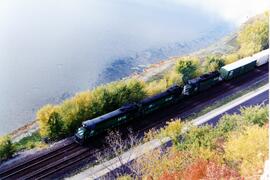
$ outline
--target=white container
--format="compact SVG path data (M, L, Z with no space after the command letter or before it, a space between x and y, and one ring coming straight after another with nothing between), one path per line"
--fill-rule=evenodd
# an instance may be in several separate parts
M252 57L256 59L256 66L260 66L265 64L268 63L269 59L269 51L270 53L269 49L265 49L267 50L264 50L258 53L253 55Z

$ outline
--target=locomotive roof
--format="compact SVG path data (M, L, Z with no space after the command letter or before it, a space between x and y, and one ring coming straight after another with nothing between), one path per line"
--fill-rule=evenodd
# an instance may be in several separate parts
M101 116L97 117L93 119L88 120L83 122L82 125L87 128L88 127L92 126L92 125L103 121L107 119L121 115L129 111L134 110L137 106L134 104L127 104L129 105L125 105L121 107L120 108L108 113Z
M192 84L208 80L209 79L219 76L219 72L217 71L213 71L215 72L212 72L205 74L193 79L189 80L188 79L188 84Z
M226 71L230 71L246 65L251 63L252 62L257 60L253 57L246 57L237 61L222 67L222 69L225 69Z
M165 91L156 95L146 98L140 102L143 104L146 104L161 98L174 93L178 91L180 92L182 91L180 86L175 85L169 88Z

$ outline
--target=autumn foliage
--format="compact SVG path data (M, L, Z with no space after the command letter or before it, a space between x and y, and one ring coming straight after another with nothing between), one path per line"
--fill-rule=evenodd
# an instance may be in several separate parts
M160 130L160 134L154 133L156 137L160 137L158 135L170 137L173 141L173 146L169 148L155 150L146 154L137 160L137 164L144 179L175 180L197 180L242 179L249 178L256 179L260 176L265 160L269 158L268 155L269 150L268 145L269 136L268 135L268 123L267 119L269 113L268 106L261 106L241 108L240 114L226 115L222 117L216 127L206 126L196 127L182 122L178 120L166 123L168 125Z

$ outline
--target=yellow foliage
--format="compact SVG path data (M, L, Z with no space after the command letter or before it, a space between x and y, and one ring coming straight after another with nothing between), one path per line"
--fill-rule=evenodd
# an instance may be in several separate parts
M241 132L236 132L231 135L228 139L227 143L225 145L225 156L227 160L231 161L236 163L240 169L241 174L246 177L251 176L258 175L262 169L265 161L268 157L269 146L268 143L269 136L268 135L268 129L264 127L260 127L256 125L253 126L247 127L246 126L246 130Z
M37 113L37 118L40 130L40 135L43 136L47 136L48 134L48 122L50 117L53 112L58 112L58 110L57 106L54 106L50 104L47 105L42 107Z
M146 87L146 91L149 96L151 96L157 94L166 90L167 88L167 83L165 79L160 79L162 80L158 80L148 83L147 83Z
M166 83L167 87L174 85L172 84L182 85L183 83L182 79L182 75L178 73L174 70L171 70L171 71L165 74L164 78L166 79Z
M143 138L143 142L147 142L157 138L161 135L159 134L160 132L159 131L154 129L150 129L147 133L145 133Z
M164 137L170 137L173 141L175 143L179 142L178 141L178 137L182 134L183 124L181 121L182 120L174 120L176 121L166 122L166 126L165 127L161 129L160 135Z
M215 160L217 162L222 163L223 161L222 156L220 155L215 151L210 149L210 148L201 147L198 147L190 149L190 151L192 155L195 159L199 159L210 160Z
M240 46L239 53L243 56L248 56L267 48L268 48L269 44L269 14L265 13L262 17L255 20L251 23L244 26L243 30L240 31L237 40L239 42Z
M234 62L242 58L241 57L238 53L231 53L233 54L229 54L225 56L225 64L229 64Z
M133 180L135 178L130 177L132 176L127 175L126 176L122 176L117 178L117 180Z
M189 153L185 152L181 152L175 149L176 148L172 148L165 152L160 149L157 149L151 152L144 155L136 160L136 164L137 164L140 170L143 175L152 176L154 179L160 176L165 172L173 172L181 170L185 168L193 160Z

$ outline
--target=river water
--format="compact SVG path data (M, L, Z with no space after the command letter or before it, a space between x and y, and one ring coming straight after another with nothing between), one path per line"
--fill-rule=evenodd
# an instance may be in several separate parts
M0 136L7 133L34 119L36 111L42 106L48 103L57 104L77 92L91 88L99 84L118 79L136 71L141 71L141 66L157 62L168 57L188 53L210 44L219 38L231 32L235 27L220 17L206 12L197 7L178 5L171 3L148 3L143 1L99 0L54 1L50 0L0 1L0 93L1 97L0 104Z

